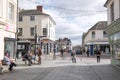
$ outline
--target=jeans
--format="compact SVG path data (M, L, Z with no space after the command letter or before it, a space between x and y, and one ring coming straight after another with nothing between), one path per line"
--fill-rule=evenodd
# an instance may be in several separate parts
M100 62L100 56L97 56L97 62Z

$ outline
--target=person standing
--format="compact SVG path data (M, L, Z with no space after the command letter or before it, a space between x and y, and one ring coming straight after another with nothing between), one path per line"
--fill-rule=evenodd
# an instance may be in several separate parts
M63 59L63 53L64 51L62 47L60 51L61 52L61 56Z
M86 51L87 54L87 57L89 57L89 49L87 49L87 53Z
M75 63L76 63L76 51L73 49L71 52L72 62Z
M41 58L42 52L40 48L37 48L38 52L37 56L38 54L38 64L41 64Z
M96 51L97 63L99 62L100 64L100 59L101 51L97 49Z

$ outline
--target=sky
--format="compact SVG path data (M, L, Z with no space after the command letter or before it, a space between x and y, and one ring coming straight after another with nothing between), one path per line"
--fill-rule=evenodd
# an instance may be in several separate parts
M61 38L67 37L67 38L71 39L72 43L73 46L77 45L81 45L82 43L82 36L83 32L87 32L89 28L90 28L98 22L101 21L107 21L107 10L103 5L105 4L106 0L19 0L19 7L22 9L36 9L36 6L41 5L43 6L43 12L49 14L55 20L56 24L56 39Z

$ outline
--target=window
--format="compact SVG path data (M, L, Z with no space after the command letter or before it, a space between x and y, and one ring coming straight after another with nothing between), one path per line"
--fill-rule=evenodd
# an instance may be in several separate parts
M3 14L2 15L3 12L3 8L2 10L3 7L2 0L0 0L0 18Z
M25 45L18 45L18 47L16 48L21 49L25 49Z
M114 40L116 41L120 41L120 32L116 33L114 35Z
M107 36L107 34L104 30L103 32L103 37L106 38Z
M22 36L23 30L22 28L19 28L19 31L18 36Z
M15 19L14 18L14 5L11 3L9 3L9 7L8 16L10 17L7 17L11 20Z
M47 35L47 28L43 28L43 35Z
M114 21L114 1L110 6L110 10L111 14L110 12L111 19L111 22Z
M19 17L19 21L23 21L23 17L21 17L23 16Z
M92 38L95 38L95 31L93 31L92 34Z
M31 27L30 30L30 35L33 36L34 36L35 32L34 27Z
M30 16L30 21L35 21L35 16Z

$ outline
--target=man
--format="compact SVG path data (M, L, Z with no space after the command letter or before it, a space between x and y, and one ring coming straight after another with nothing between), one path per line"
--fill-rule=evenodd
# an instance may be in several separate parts
M96 51L97 63L99 62L100 64L100 57L101 53L100 50L97 49Z
M37 48L38 52L37 56L38 54L38 64L41 64L41 58L42 52L40 48Z
M72 62L75 63L76 63L76 52L74 48L71 52Z
M31 53L29 50L23 57L24 60L25 58L25 65L26 63L26 59L28 62L28 66L31 66L32 62L32 58Z
M63 53L64 51L61 47L60 53L61 51L61 57L63 57Z

